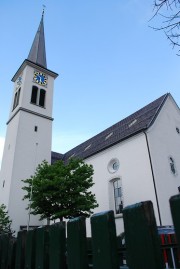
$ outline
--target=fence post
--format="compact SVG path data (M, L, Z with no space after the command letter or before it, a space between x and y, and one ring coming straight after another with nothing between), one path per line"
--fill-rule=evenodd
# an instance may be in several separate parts
M25 258L25 269L34 269L35 267L35 257L36 243L35 238L36 240L36 230L29 230L27 233L26 239L26 243Z
M0 269L5 269L7 268L8 258L8 253L9 241L9 237L6 235L1 235L0 240L0 248L1 246L0 253Z
M174 225L176 235L179 246L180 246L180 194L173 196L170 198L170 205L172 217Z
M112 211L106 211L108 212L103 212L98 214L94 214L91 218L92 243L93 257L93 268L96 269L115 269L119 268L118 265L118 252L117 245L116 230L114 216L114 212Z
M49 235L48 226L40 228L37 228L36 233L36 248L35 257L36 255L35 264L35 268L38 269L48 269L49 255L48 256L49 252L48 254Z
M161 252L160 245L160 241L158 235L152 201L147 201L145 202L141 202L124 208L123 213L125 232L125 240L127 251L127 263L130 268L137 269L159 269L163 268Z
M68 221L67 226L67 253L68 269L84 269L88 268L87 250L86 231L85 218L83 217L78 217Z
M25 250L26 234L28 232L24 231L22 231L18 232L18 233L16 245L16 254L15 265L15 269L24 269L24 260Z
M65 258L66 246L65 222L61 222L53 225L49 226L49 269L60 269L58 268L65 269L66 267L66 262Z
M16 250L16 240L15 238L11 238L9 241L9 245L8 256L8 269L13 269L15 268L15 264Z
M1 265L2 257L2 234L0 237L0 269L1 269Z

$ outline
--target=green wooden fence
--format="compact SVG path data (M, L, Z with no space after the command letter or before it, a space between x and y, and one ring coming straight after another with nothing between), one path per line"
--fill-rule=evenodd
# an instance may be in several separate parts
M92 238L87 240L86 235L85 217L78 217L67 222L67 235L66 232L66 226L64 222L43 227L28 231L20 231L16 239L4 235L0 237L0 269L86 269L90 268L97 269L117 269L121 268L138 269L160 269L169 268L163 258L165 247L162 249L161 243L156 224L152 202L146 201L124 208L123 213L125 232L125 247L122 243L120 239L116 237L116 233L115 220L113 211L109 211L93 215L91 218L91 224ZM170 198L170 205L177 239L180 243L180 195ZM176 261L173 257L173 268L180 268L179 262L180 258L177 247L173 242L169 249L176 248ZM123 265L125 259L128 266Z

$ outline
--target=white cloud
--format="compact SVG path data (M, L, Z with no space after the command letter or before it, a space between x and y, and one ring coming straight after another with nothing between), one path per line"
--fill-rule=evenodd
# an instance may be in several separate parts
M1 163L2 159L3 151L5 139L4 137L0 137L0 166L1 168Z

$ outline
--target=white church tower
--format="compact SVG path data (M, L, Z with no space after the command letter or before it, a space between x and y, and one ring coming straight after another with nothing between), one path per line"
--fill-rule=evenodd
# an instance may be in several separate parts
M51 162L52 119L53 93L53 88L54 80L58 75L54 72L47 69L44 32L44 22L43 24L44 11L27 60L26 58L15 74L12 79L14 86L12 102L9 118L7 124L7 130L1 169L0 180L0 204L4 203L7 207L9 215L12 220L12 227L16 232L27 226L29 217L28 212L26 209L28 203L27 200L21 201L25 193L21 188L23 184L22 179L28 178L33 175L38 164L45 160ZM42 225L37 216L31 216L29 225L31 226Z

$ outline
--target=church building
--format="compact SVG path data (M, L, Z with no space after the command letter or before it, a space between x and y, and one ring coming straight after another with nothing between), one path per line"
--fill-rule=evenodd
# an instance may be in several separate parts
M124 207L141 201L152 200L158 225L172 225L169 203L169 198L179 192L180 188L180 110L170 93L165 94L136 112L93 137L64 154L51 151L52 131L52 123L53 87L54 79L59 75L47 68L46 57L43 18L43 14L40 23L27 59L22 64L13 77L14 86L12 103L9 116L0 177L0 204L4 203L13 222L13 228L17 231L26 227L42 225L37 216L30 216L26 209L28 201L21 201L24 194L22 190L22 179L28 178L35 172L36 168L44 159L53 164L57 160L67 161L71 158L82 158L87 163L93 165L94 171L92 191L96 196L99 207L95 209L95 212L114 210L116 221L117 234L123 232L123 225L122 212Z
M58 159L66 161L70 158L75 157L84 159L86 163L93 165L94 171L93 179L95 183L93 190L99 205L95 212L110 210L114 210L116 219L116 228L119 235L123 230L123 226L122 211L124 207L138 202L150 200L153 202L157 225L172 225L172 221L169 204L169 198L173 195L178 194L180 190L180 157L179 153L180 143L180 110L170 93L167 93L160 97L156 100L88 140L69 151L63 155L58 153L52 152L52 163Z

